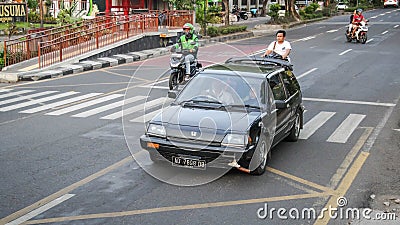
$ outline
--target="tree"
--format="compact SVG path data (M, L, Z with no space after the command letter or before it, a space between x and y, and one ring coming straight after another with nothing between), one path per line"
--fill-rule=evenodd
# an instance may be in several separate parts
M286 11L287 11L290 18L294 18L296 21L300 21L300 16L297 12L295 8L295 1L297 0L287 0L287 6Z
M27 3L27 7L31 10L36 10L38 6L38 4L37 0L28 0Z

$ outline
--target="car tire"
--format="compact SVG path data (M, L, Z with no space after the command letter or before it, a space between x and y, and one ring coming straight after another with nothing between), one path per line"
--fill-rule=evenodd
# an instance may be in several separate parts
M302 113L301 115L300 110L297 110L296 113L295 119L292 127L289 134L286 139L289 141L294 142L298 141L298 140L300 133L301 119Z
M255 170L251 171L250 170L250 174L255 175L261 175L265 172L268 159L269 159L269 152L267 148L267 142L264 140L262 140L260 144L260 157L263 159L261 163Z

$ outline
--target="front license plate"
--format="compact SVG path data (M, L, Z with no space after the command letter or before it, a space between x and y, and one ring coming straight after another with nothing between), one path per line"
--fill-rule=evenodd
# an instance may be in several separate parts
M201 160L197 159L189 158L178 157L172 156L172 165L175 166L187 167L199 169L204 169L206 168L206 164L205 160Z

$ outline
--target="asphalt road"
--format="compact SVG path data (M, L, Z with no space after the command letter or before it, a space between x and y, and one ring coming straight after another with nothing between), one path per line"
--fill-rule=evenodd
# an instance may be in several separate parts
M398 75L400 27L400 11L396 9L379 9L364 13L370 20L367 44L347 43L344 34L349 16L340 16L288 30L288 39L292 44L293 50L291 58L302 89L306 108L304 129L297 143L283 142L274 148L267 173L261 176L252 176L233 170L215 181L194 187L185 187L168 184L180 176L171 176L164 182L152 176L152 171L162 171L162 167L153 164L140 149L138 137L144 133L144 120L166 103L168 66L169 58L164 56L147 60L55 79L17 84L0 89L0 171L1 176L0 197L0 225L8 222L32 224L44 223L65 224L314 224L347 224L350 220L342 219L329 220L328 216L318 220L308 218L296 219L278 219L277 208L295 209L314 208L317 212L329 206L338 207L337 198L344 196L351 207L366 207L369 194L382 190L377 183L378 179L393 181L378 169L390 159L391 176L395 176L397 160L390 157L398 148L399 132L395 133L399 126L398 102L400 93L400 79ZM265 36L204 47L200 50L199 59L206 65L223 61L229 57L261 53L268 43L274 40L274 36ZM397 178L392 186L380 186L391 191L376 193L382 195L399 193ZM131 112L122 118L121 107L123 98L131 102L124 105L124 112ZM145 163L140 166L132 160L131 152ZM261 214L272 208L276 209L273 213ZM382 148L386 151L384 155L379 153ZM127 136L128 145L124 136L124 128Z

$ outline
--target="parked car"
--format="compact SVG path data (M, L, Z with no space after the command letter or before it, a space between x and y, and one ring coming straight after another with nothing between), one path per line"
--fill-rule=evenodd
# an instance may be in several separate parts
M339 2L336 6L337 9L340 10L344 10L348 8L348 6L343 2Z
M165 108L148 123L146 133L140 137L141 147L149 152L151 160L155 162L166 161L175 166L203 169L210 167L225 168L236 168L249 173L257 175L263 174L272 148L282 140L297 141L303 124L303 117L302 92L293 72L292 65L287 61L257 57L231 58L224 63L208 67L194 76L180 92L174 91L169 91L169 97L175 98L171 105Z
M385 8L390 6L398 8L399 6L399 0L384 0L384 6Z

